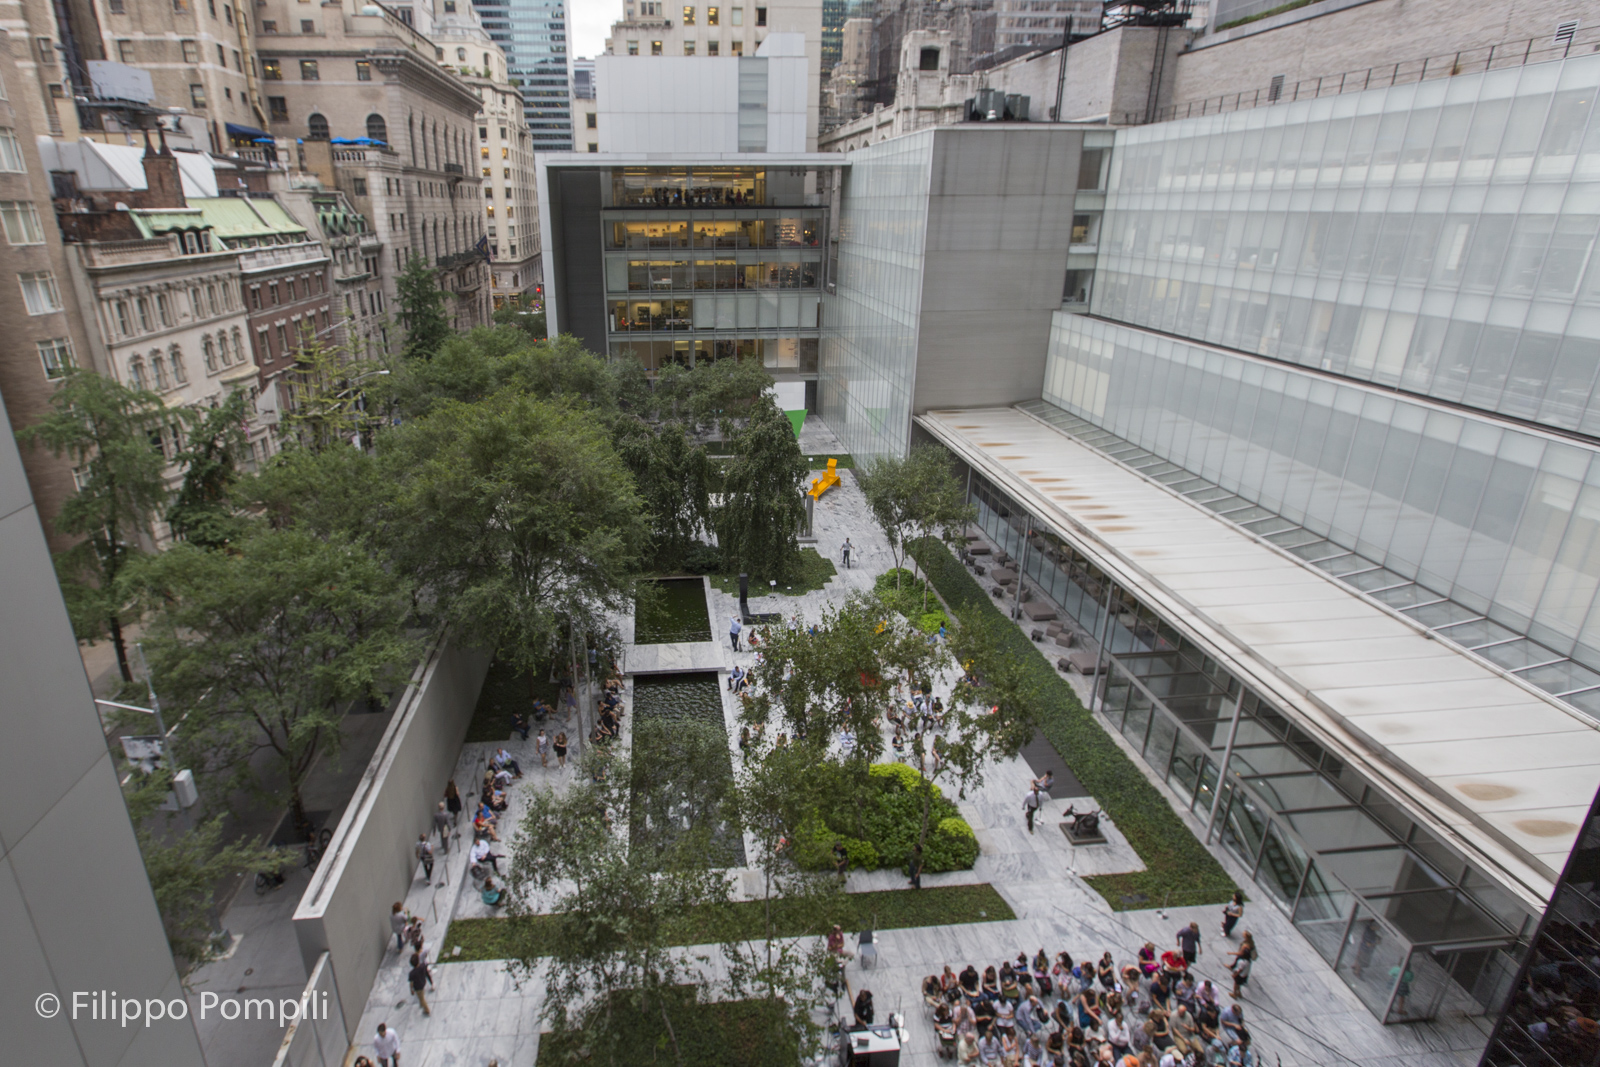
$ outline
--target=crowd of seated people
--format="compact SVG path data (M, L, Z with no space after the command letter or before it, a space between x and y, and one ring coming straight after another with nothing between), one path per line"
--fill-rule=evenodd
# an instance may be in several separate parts
M1523 983L1511 997L1505 1024L1500 1028L1497 1045L1485 1062L1505 1062L1497 1053L1508 1052L1527 1063L1594 1063L1600 1055L1600 961L1600 924L1564 915L1549 921L1535 945ZM1578 899L1580 894L1569 886L1564 903ZM1580 912L1593 906L1585 898L1571 911Z
M590 742L596 746L604 744L619 737L624 709L622 698L623 683L620 677L615 675L605 681L597 705L597 724L590 735Z
M1110 951L1097 960L1076 961L1064 950L1052 958L1042 948L1030 958L1026 953L981 970L969 963L959 974L951 967L924 979L921 991L932 1018L941 1056L981 1067L1258 1067L1240 1005L1228 1002L1216 986L1191 974L1182 955L1170 951L1158 959L1149 944L1134 962L1118 968Z

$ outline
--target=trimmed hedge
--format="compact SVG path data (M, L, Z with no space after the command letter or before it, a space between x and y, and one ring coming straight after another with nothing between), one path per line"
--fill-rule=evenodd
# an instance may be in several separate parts
M1173 907L1226 903L1236 887L1215 858L1191 832L1158 789L1132 763L1027 636L1004 616L974 579L942 544L931 544L920 554L924 568L935 588L958 618L969 612L987 612L1006 622L1002 632L1009 651L1034 673L1041 699L1040 724L1044 735L1141 858L1147 868L1144 872L1089 877L1084 880L1105 898L1115 911L1167 904Z
M804 870L827 870L833 867L832 848L836 842L844 846L853 867L867 870L905 867L911 856L921 831L922 806L920 773L903 763L871 764L867 776L878 788L869 809L819 812L801 824L795 836L795 860ZM972 868L979 851L975 835L960 816L958 808L933 784L929 815L930 830L924 852L923 869L928 873ZM851 819L857 819L867 836L863 839L849 834ZM849 768L818 767L818 773L848 774Z
M880 930L1013 920L1016 916L1004 899L988 884L929 887L918 890L890 890L841 894L830 921L852 931L870 928ZM457 919L449 925L439 951L438 963L450 963L550 956L563 930L561 915L536 916ZM683 946L710 943L721 934L731 939L760 937L766 902L754 900L701 909L668 939L672 945ZM805 922L788 918L783 898L773 902L779 936L825 936L828 927L809 928ZM452 955L457 945L461 955Z

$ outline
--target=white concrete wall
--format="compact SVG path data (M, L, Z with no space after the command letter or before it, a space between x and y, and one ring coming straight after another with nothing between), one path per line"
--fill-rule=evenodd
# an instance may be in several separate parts
M391 902L404 899L417 867L412 849L418 834L431 830L431 815L454 768L490 662L488 653L456 647L440 636L417 671L334 834L327 853L294 915L295 930L308 971L327 952L342 1009L346 1037L352 1036L392 937L388 920ZM457 783L466 793L474 783Z
M738 152L739 57L601 55L595 59L596 98L599 152L721 154ZM808 101L807 57L786 48L771 56L763 52L768 72L768 152L806 152ZM799 35L773 34L768 41L778 38Z

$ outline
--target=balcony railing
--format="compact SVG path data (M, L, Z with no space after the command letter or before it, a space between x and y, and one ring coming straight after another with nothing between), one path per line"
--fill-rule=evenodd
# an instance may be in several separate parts
M327 259L327 254L318 242L305 242L293 245L272 246L242 252L240 256L240 267L243 272L259 271L289 264Z
M464 251L439 256L436 261L438 267L446 269L454 269L482 261L482 255L475 251Z
M443 164L443 171L448 174L457 175L461 175L464 173L463 166L458 163L447 162Z
M1580 28L1568 36L1545 36L1470 49L1354 71L1304 79L1292 84L1261 87L1173 105L1152 112L1123 112L1114 124L1137 125L1221 113L1346 93L1560 60L1600 51L1600 26Z
M178 258L183 252L177 235L170 234L158 238L111 241L90 241L80 245L87 266L96 267L158 261Z

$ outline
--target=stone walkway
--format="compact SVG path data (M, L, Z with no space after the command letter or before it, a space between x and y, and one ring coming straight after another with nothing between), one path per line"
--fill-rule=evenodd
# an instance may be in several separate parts
M1147 939L1164 950L1182 925L1199 921L1204 939L1197 972L1227 989L1218 907L1116 912L1081 880L1086 875L1138 869L1139 861L1113 824L1107 827L1108 844L1078 849L1056 827L1067 803L1092 804L1092 798L1053 797L1031 836L1024 827L1020 801L1033 774L1020 758L996 763L959 804L983 850L974 870L926 876L924 887L989 881L1017 914L1015 920L879 932L879 963L869 971L852 962L846 973L852 990L871 988L880 1012L903 1012L909 1037L901 1061L906 1067L935 1067L935 1044L919 990L923 976L971 962L980 968L1023 953L1068 951L1078 960L1110 950L1121 967ZM1429 1024L1383 1027L1374 1019L1273 905L1259 898L1249 904L1241 929L1252 930L1262 954L1244 998L1245 1019L1267 1066L1340 1065L1367 1067L1462 1067L1475 1063L1485 1037L1477 1022L1457 1016ZM407 992L400 960L392 949L363 1015L359 1051L369 1054L377 1022L386 1021L401 1033L405 1067L530 1067L537 1059L540 993L534 982L517 989L500 963L445 963L437 968L432 1017L425 1018ZM855 549L854 564L818 591L802 595L751 597L750 610L814 619L853 590L871 590L874 578L892 566L887 542L874 525L851 471L816 506L817 549L838 565L840 544L849 536ZM435 885L416 882L406 904L426 916L427 942L438 944L447 918L481 915L486 911L464 882L464 849L457 848L435 869ZM510 745L528 776L513 789L502 827L513 828L533 785L569 781L573 772L538 768L531 742ZM738 598L711 590L708 599L720 670L752 664L752 652L732 653L726 634ZM849 890L902 889L905 880L895 871L852 872ZM475 784L491 745L466 745L456 781ZM810 419L801 438L807 454L824 454L836 444L820 423ZM1248 881L1229 856L1219 857L1241 886ZM725 712L733 725L731 702L725 697ZM1083 679L1069 676L1082 695ZM674 659L657 652L656 664Z

